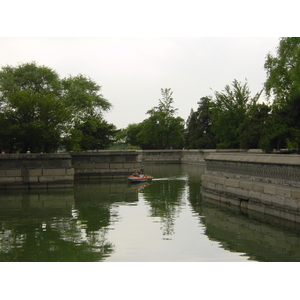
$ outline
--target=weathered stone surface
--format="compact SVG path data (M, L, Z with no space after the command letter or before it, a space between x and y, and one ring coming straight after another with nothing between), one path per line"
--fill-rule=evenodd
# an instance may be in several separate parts
M283 155L239 152L233 153L206 153L203 154L206 162L206 173L202 176L204 187L209 188L209 182L214 183L223 178L223 190L217 183L215 192L220 192L220 201L230 202L226 197L233 197L231 204L239 205L244 209L262 212L285 219L299 222L300 202L300 155ZM246 200L239 203L236 199Z

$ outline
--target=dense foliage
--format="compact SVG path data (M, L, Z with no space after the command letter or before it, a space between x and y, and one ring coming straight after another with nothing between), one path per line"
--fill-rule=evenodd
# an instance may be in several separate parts
M2 67L0 72L0 146L2 151L11 152L54 152L61 146L67 146L68 150L99 149L107 146L115 130L114 125L108 124L103 120L102 113L112 106L100 93L101 87L91 80L82 75L61 79L55 71L45 66L39 66L34 62L20 65L16 67L8 66Z
M214 98L204 97L198 102L199 106L196 112L192 111L187 121L186 136L185 144L187 148L210 148L214 143L217 148L261 148L266 152L270 152L274 149L289 148L291 151L296 150L300 153L300 38L291 38L281 38L277 50L277 55L275 56L268 54L264 66L267 73L267 79L264 85L266 95L268 99L274 102L270 105L258 102L263 91L256 93L254 97L251 97L251 93L247 83L242 84L235 79L231 87L227 85L223 92L215 92ZM209 123L205 122L204 116L209 116ZM209 124L208 129L204 128ZM202 99L206 99L205 103Z
M268 55L264 66L267 72L268 79L265 83L265 89L268 96L275 98L272 107L272 111L270 115L269 126L266 130L264 149L266 151L270 151L274 148L286 147L298 149L296 150L300 153L300 37L289 37L285 38L281 38L277 51L277 56Z
M177 109L173 107L173 100L172 95L173 93L169 87L164 89L161 89L162 99L159 99L159 105L147 111L149 117L139 124L130 124L127 128L127 142L131 145L138 146L144 149L169 149L171 148L176 149L184 147L184 120L181 118L176 116Z
M185 140L185 144L187 148L194 149L214 149L216 146L216 139L215 135L212 130L212 114L214 103L210 97L203 97L199 100L198 105L199 105L197 111L192 110L188 119L186 123Z

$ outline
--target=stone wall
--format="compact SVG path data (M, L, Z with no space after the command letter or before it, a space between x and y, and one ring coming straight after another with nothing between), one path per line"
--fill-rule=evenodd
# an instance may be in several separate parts
M107 151L102 149L101 151L89 152L70 152L72 159L72 165L75 171L75 178L97 178L108 179L125 178L134 172L135 169L140 169L141 165L139 158L139 152L132 150L111 150Z
M74 179L74 170L71 164L71 158L69 154L2 154L0 157L0 189L4 190L8 189L27 188L45 188L68 187L72 187Z
M181 156L182 150L143 150L142 153L142 161L148 163L148 162L153 163L173 163L180 164L181 162Z
M182 150L181 153L181 163L184 164L194 164L205 165L204 154L204 153L211 152L215 152L215 150L203 150L195 149L192 149L188 150Z
M110 179L121 178L125 178L135 170L141 168L141 153L138 151L103 151L93 152L78 152L47 154L4 154L0 155L0 189L5 190L20 188L30 188L28 189L42 188L73 187L74 178L106 178Z
M296 155L292 155L241 153L209 153L204 156L206 164L206 171L202 178L202 195L206 197L233 205L239 206L243 209L256 211L293 221L300 222L300 156Z

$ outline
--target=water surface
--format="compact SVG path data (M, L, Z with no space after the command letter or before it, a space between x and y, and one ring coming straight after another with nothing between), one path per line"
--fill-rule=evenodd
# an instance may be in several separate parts
M104 181L99 180L75 182L74 189L51 190L9 191L0 193L0 261L80 261L129 262L172 261L208 262L291 261L300 261L300 240L299 231L291 224L279 222L276 219L257 214L249 214L242 212L237 208L225 206L207 199L201 199L201 175L204 171L204 167L189 165L176 165L150 164L146 166L146 173L155 177L152 183L133 185L124 180Z

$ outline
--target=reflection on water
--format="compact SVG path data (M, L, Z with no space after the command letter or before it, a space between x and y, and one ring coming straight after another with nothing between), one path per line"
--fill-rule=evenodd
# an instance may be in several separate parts
M205 167L190 165L176 165L150 164L145 166L147 174L154 176L153 182L131 185L125 180L103 181L81 181L76 183L73 189L53 190L9 191L0 193L0 261L300 261L300 242L299 229L292 224L286 223L258 214L245 214L239 208L227 206L208 199L202 199L200 179Z

